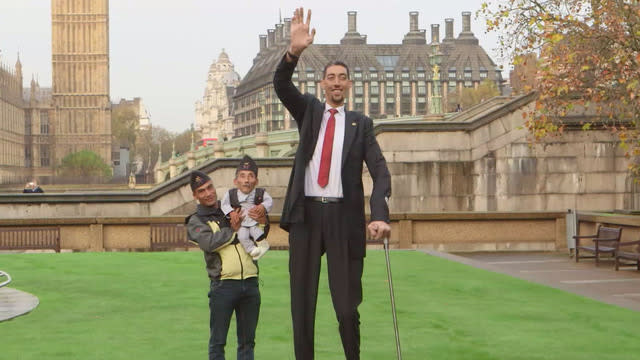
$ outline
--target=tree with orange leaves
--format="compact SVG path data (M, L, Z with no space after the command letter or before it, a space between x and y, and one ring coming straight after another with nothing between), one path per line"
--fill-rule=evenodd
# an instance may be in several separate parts
M526 115L526 126L534 139L539 140L550 135L561 134L569 118L580 117L583 130L605 127L617 133L622 145L627 151L627 156L637 158L640 154L640 102L638 98L640 90L640 0L497 0L484 3L478 13L486 18L488 31L499 32L500 50L517 65L531 58L530 53L538 53L536 78L529 90L537 92L536 107ZM640 164L629 165L634 174L640 174Z

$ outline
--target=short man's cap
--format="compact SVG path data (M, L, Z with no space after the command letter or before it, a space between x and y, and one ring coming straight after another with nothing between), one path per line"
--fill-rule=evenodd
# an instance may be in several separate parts
M257 178L258 174L258 169L257 165L253 159L247 155L245 155L241 161L237 169L236 173L242 170L248 170L254 172L254 173Z
M206 174L200 171L195 170L191 172L190 180L190 184L192 191L193 191L207 182L211 180L211 178Z

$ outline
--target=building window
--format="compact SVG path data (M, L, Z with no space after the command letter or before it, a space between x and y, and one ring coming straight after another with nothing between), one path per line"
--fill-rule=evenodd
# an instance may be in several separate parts
M472 71L470 67L465 67L464 72L464 78L467 79L471 79L472 77Z
M41 144L40 147L40 166L42 167L46 167L50 166L49 152L49 148L48 144Z
M401 102L401 115L411 115L411 103L410 98L407 99L403 98L403 99Z
M392 75L394 75L392 71L387 71L385 74L385 78L391 80L392 80L394 76Z
M363 100L361 97L356 97L354 101L354 110L359 112L363 112L364 111L364 107Z
M408 80L409 78L409 72L407 71L403 71L401 77L404 80Z
M488 77L488 71L486 70L481 70L479 74L480 78L483 79L487 79Z
M453 68L449 68L448 73L449 80L450 79L455 79L456 77L456 69L455 67Z
M389 98L386 99L385 108L385 113L388 115L395 116L395 99Z
M386 82L386 86L385 87L386 89L384 94L392 96L395 95L395 86L393 82ZM389 96L388 98L390 98Z
M40 133L43 134L48 134L49 132L49 116L48 111L44 110L40 112Z
M371 80L378 79L378 74L376 71L375 73L375 68L373 73L372 71L370 74L370 78L373 79Z
M449 81L448 84L448 91L449 93L456 92L457 89L456 88L457 84L456 81Z
M380 110L379 101L378 97L372 97L370 98L369 111L369 115L372 117L374 117L380 114Z
M354 74L354 79L362 79L362 72L360 71L356 71Z
M32 159L31 149L30 145L25 145L25 166L27 167L31 167Z
M377 81L375 81L370 83L370 91L371 95L378 95L379 93L379 85Z
M395 67L400 56L396 55L377 55L376 58L379 64L383 66L384 67Z
M356 96L360 96L363 95L364 91L363 83L360 81L356 81L355 83L354 92Z
M25 114L25 135L31 135L32 116L31 111L26 111Z
M409 82L407 81L403 81L402 84L402 95L405 96L410 96L411 94L411 86Z
M422 96L426 95L427 93L427 89L426 82L424 81L418 81L417 86L417 95Z
M316 93L315 81L307 81L306 84L306 92L310 94L315 95Z
M426 113L426 98L424 97L418 97L417 99L416 106L416 110L417 114L422 114Z
M470 80L465 80L464 83L464 87L469 88L473 86L472 81Z

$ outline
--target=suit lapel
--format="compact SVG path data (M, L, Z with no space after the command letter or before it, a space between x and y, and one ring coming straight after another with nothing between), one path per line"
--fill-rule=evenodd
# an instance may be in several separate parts
M320 105L315 107L313 112L312 127L312 134L313 138L311 144L314 148L311 149L311 154L309 155L309 159L313 153L316 144L319 136L319 131L321 126L325 104L320 102Z
M344 167L345 162L349 151L355 137L356 132L359 118L358 118L357 114L350 111L345 111L345 130L343 146L342 157L341 168Z

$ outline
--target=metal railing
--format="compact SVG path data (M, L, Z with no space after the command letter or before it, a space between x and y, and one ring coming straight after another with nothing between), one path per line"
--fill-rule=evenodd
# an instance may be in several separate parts
M60 253L60 231L59 227L33 227L25 226L13 227L0 227L0 250L27 250L50 249Z
M166 250L180 248L188 249L192 247L198 247L187 240L185 224L151 224L150 229L151 240L150 242L152 250Z

